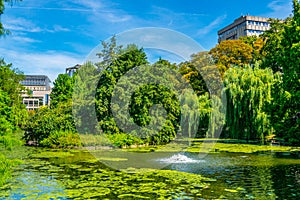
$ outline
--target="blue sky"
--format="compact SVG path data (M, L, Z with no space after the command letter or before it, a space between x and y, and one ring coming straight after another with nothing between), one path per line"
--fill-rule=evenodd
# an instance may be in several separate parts
M11 35L0 38L0 54L6 61L11 63L26 74L44 74L49 76L53 82L59 73L64 73L65 68L84 62L90 51L102 41L116 34L132 29L146 27L157 27L169 29L185 34L200 44L204 49L208 50L215 46L217 42L217 31L221 28L229 24L237 17L248 14L266 17L285 18L291 14L292 10L292 0L245 0L241 1L231 0L224 1L220 0L211 1L203 0L116 0L50 0L46 1L36 0L25 0L12 6L7 5L4 14L1 19L5 27L11 31ZM150 59L154 55L148 55Z

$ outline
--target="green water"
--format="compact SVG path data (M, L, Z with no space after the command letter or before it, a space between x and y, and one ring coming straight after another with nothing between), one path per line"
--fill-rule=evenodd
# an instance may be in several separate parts
M169 169L199 174L208 177L218 180L212 184L209 190L205 191L204 195L210 199L219 198L221 193L223 193L223 197L227 199L299 199L300 195L300 160L283 155L269 152L269 153L246 154L236 153L225 153L211 154L205 157L205 162L198 164L174 164L167 167ZM192 157L196 157L196 154L188 154ZM229 190L229 194L225 192Z
M72 151L46 150L30 148L25 148L28 155L23 158L24 162L14 170L12 179L0 189L0 199L102 199L300 199L300 159L294 158L287 155L271 152L251 154L233 153L212 153L200 160L197 153L184 153L185 157L198 161L194 163L164 163L160 161L177 153L130 153L119 150L99 151L92 155L86 151ZM155 168L161 170L152 170L143 168ZM94 159L96 154L101 162ZM136 171L133 167L142 169Z

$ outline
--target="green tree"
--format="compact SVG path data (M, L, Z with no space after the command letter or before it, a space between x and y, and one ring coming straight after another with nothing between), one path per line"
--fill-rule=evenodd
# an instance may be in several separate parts
M77 130L81 134L85 133L92 134L101 134L99 130L98 123L95 110L95 98L96 88L99 78L99 73L96 67L91 63L89 62L82 65L80 69L78 70L75 78L74 89L72 98L73 106L73 113Z
M279 91L282 96L278 97L278 93L273 95L277 96L271 107L272 108L271 112L275 114L273 121L277 136L283 137L292 144L300 144L300 105L299 101L300 95L300 63L299 59L300 53L300 6L298 0L293 0L293 16L282 21L276 20L272 22L271 29L264 34L264 38L265 44L262 50L266 55L263 64L264 67L269 67L276 71L282 72L282 83L275 85L277 86L276 90ZM277 113L279 109L282 113Z
M281 65L283 69L283 83L286 90L292 94L291 108L295 111L291 114L293 115L300 111L300 104L299 100L300 94L300 59L296 59L300 57L300 5L298 0L294 0L293 3L294 7L293 12L293 16L289 23L284 27L283 38L281 41L282 49L282 57L278 58Z
M140 126L143 127L137 134L151 144L159 144L166 143L173 139L179 130L180 122L180 97L176 86L179 85L179 81L172 72L175 72L176 66L165 60L161 59L152 65L146 66L141 70L138 71L138 77L131 77L136 80L130 81L132 85L137 85L140 83L147 82L149 76L154 81L149 84L142 85L132 94L129 109L130 114L134 122ZM127 81L122 84L126 87ZM162 124L159 122L165 122Z
M119 133L120 131L114 121L112 115L111 107L110 106L112 94L115 86L117 82L126 72L135 67L147 64L146 55L143 50L144 49L139 49L135 46L131 45L126 48L118 57L117 59L112 61L112 62L103 72L98 83L96 94L96 110L99 123L101 127L104 132L110 134Z
M0 135L2 136L8 133L12 133L13 129L14 131L12 112L12 107L10 106L11 102L10 98L9 98L8 94L0 89L0 127Z
M264 55L263 61L261 67L264 68L270 68L275 72L282 72L282 67L279 61L280 57L282 57L282 55L281 48L282 50L281 42L283 38L283 34L284 28L287 24L290 19L288 17L286 20L272 19L270 21L270 29L264 32L261 36L261 39L262 37L264 43L260 53Z
M22 78L20 74L10 68L12 66L6 64L2 58L0 61L0 143L3 143L6 148L10 150L17 144L20 144L19 138L13 135L13 131L15 131L17 127L15 126L25 124L26 115L27 113L24 107L21 106L20 101L20 93L21 89L19 82ZM15 161L5 158L5 156L0 153L0 186L2 186L6 181L11 176L12 168L16 163ZM12 5L13 1L11 0L0 0L0 36L6 35L10 32L4 28L1 19L1 15L3 14L5 6L5 2L10 2Z
M8 94L0 89L0 143L4 144L4 147L10 150L15 146L20 144L21 142L17 136L16 138L16 134L15 134L18 129L18 128L15 123L15 119L16 119L14 111L14 107L11 106L11 99L10 99Z
M226 125L228 131L224 133L224 137L239 139L245 139L249 140L256 139L263 141L266 136L272 133L272 127L270 122L268 113L266 111L267 106L272 100L271 92L273 84L276 84L276 78L271 69L260 69L258 65L253 68L248 65L242 68L238 67L231 68L224 74L224 81L227 94L228 106L227 110Z
M202 76L206 74L209 79L209 76L213 76L213 73L210 73L211 71L209 66L212 65L212 61L208 52L200 52L191 56L191 60L179 64L179 71L182 75L192 87L198 97L198 108L187 109L186 107L190 106L194 107L195 105L191 104L187 104L182 108L181 113L182 111L182 116L181 120L186 120L185 124L191 126L193 120L189 119L189 120L186 119L191 117L195 119L197 116L197 110L200 120L197 124L198 124L198 131L195 137L205 137L207 133L210 116L212 111L211 106L210 95L205 81ZM184 97L188 102L189 98L195 98L188 93L187 93ZM189 110L193 110L192 113L186 113L191 111ZM203 73L204 71L209 73Z
M204 66L208 66L207 57L208 56L207 52L200 52L200 53L193 55L192 54L192 59L193 60L181 63L180 63L179 67L179 71L183 76L183 78L187 80L191 85L198 96L204 94L209 91L208 90L206 86L206 84L203 78L202 77L201 73L198 68L200 66L198 65Z
M23 138L27 141L38 141L40 145L50 147L61 147L80 146L79 136L76 129L72 109L72 100L74 88L74 84L77 74L71 77L66 74L59 74L57 78L54 83L54 87L51 94L51 107L41 107L34 113L30 116L25 128L26 132Z
M24 89L24 88L20 83L20 81L24 79L25 77L22 72L21 72L17 69L13 69L12 66L12 64L6 64L3 59L1 60L0 61L0 88L7 93L12 101L11 104L17 104L21 102L21 97L20 95Z
M52 107L56 107L59 103L67 102L71 100L72 98L74 83L74 82L76 78L76 74L74 74L71 78L69 75L65 74L59 74L57 78L56 78L54 82L54 86L52 90L50 95L51 99L51 105Z
M173 88L180 88L181 75L179 79L175 76L177 70L177 66L161 59L153 65L148 64L144 51L131 44L126 49L122 49L121 52L102 73L97 87L96 98L97 114L100 125L102 129L114 142L119 145L123 144L128 145L134 143L164 144L168 142L175 137L177 131L179 131L180 119L180 102L187 99L180 98L176 91L173 91ZM119 103L124 101L128 102L129 115L125 104ZM182 120L189 120L189 114L183 116ZM114 138L118 138L125 142L117 142ZM188 107L185 112L191 111L191 107ZM191 133L192 127L186 131ZM117 126L122 122L122 127ZM131 94L131 88L135 88ZM151 79L150 83L146 82ZM138 131L136 128L138 125Z
M117 59L120 54L121 56L122 46L123 45L117 45L116 38L114 35L110 40L109 42L102 41L101 43L103 48L102 47L102 51L96 54L101 60L98 64L97 62L96 65L100 71L105 69L109 66Z
M8 95L9 99L11 99L7 102L7 106L11 108L12 112L11 116L13 117L12 123L16 129L17 127L21 127L26 123L27 113L25 109L25 107L22 103L21 93L24 91L24 87L20 84L20 81L24 79L24 75L17 69L12 69L12 64L7 64L2 60L0 60L0 90Z

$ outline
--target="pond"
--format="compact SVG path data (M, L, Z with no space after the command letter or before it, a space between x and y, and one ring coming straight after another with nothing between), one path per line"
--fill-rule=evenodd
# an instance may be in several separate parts
M228 153L222 152L212 153L200 159L198 153L177 153L173 152L143 153L136 153L119 150L113 150L97 151L92 154L83 150L72 150L68 151L27 148L28 154L24 159L24 163L18 166L13 173L13 177L7 184L0 188L0 199L93 199L212 199L296 199L300 197L300 159L291 157L289 154L272 152L256 153ZM100 160L95 159L95 153Z
M253 154L231 153L220 153L216 154L210 154L204 158L204 162L199 163L181 164L173 164L167 167L169 169L199 174L204 176L218 180L212 184L210 190L205 193L209 198L219 198L224 189L230 192L223 195L225 198L232 199L298 199L300 196L300 160L291 158L281 158L280 155L273 153L257 153ZM194 154L188 154L191 157L198 157Z

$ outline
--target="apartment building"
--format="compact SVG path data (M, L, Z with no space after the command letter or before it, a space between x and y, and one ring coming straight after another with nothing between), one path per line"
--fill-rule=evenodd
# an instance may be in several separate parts
M233 40L238 39L243 36L258 36L270 28L269 18L260 17L256 16L250 16L246 15L248 16L242 16L234 20L234 22L225 27L218 31L218 42L220 43L221 41L228 40Z

